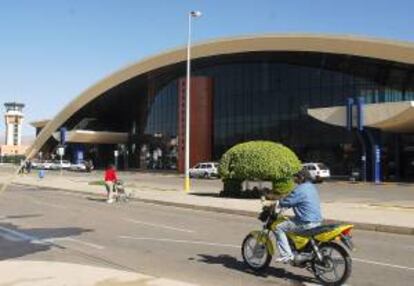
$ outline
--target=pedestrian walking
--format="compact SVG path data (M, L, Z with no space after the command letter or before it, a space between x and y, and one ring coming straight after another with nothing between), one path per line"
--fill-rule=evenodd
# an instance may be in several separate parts
M22 160L20 160L20 164L18 172L20 174L24 174L26 165L25 166L25 162L22 158Z
M93 167L93 162L91 159L85 162L86 171L89 173L92 171Z
M26 163L26 167L25 165L26 171L29 175L31 172L32 167L32 163L31 160L27 160Z
M113 201L112 195L115 190L115 184L117 180L117 174L115 168L113 164L109 164L105 171L104 179L105 181L105 185L107 192L107 203L112 203Z

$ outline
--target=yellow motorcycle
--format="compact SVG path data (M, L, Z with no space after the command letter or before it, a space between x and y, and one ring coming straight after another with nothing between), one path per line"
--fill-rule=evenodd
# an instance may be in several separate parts
M292 250L295 255L294 259L291 263L292 266L305 268L311 272L324 285L343 285L350 276L352 268L352 261L349 251L353 251L353 246L351 232L353 225L347 224L326 224L298 233L286 233ZM242 256L246 264L254 271L263 271L268 267L275 252L275 247L271 236L275 237L275 233L277 225L289 219L283 215L283 209L278 207L278 201L269 205L265 205L262 198L263 207L258 219L263 222L263 226L262 230L250 232L243 241L242 246Z

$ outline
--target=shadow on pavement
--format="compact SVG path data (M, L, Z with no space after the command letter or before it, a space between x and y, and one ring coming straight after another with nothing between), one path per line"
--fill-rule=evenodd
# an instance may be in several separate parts
M198 254L199 259L196 261L209 264L217 264L222 265L227 268L256 276L265 278L271 276L282 279L290 280L301 283L303 282L312 283L317 283L316 279L292 273L281 268L270 267L266 270L261 272L255 272L248 267L245 263L236 259L236 258L229 255L221 255L215 256L203 254Z
M74 236L78 236L85 232L91 232L91 229L87 229L75 227L53 228L22 228L10 223L0 223L0 261L8 259L21 257L35 253L47 251L53 248L65 249L66 248L54 242L54 239L58 240L59 239L69 238Z
M202 197L212 197L224 199L234 199L253 200L258 200L259 198L260 197L255 194L251 194L251 192L246 192L244 196L238 196L240 197L234 196L223 196L219 193L215 192L207 192L199 193L194 192L188 194Z
M100 198L96 197L87 197L87 200L91 201L100 202L104 202L106 203L107 198L105 197L106 198L98 197Z
M3 219L18 219L31 218L40 217L44 215L38 214L25 214L23 215L8 215L4 217L0 218Z
M190 193L190 195L192 195L204 197L220 197L219 193L215 192L207 193L208 192L204 193L197 193L193 192L195 193Z

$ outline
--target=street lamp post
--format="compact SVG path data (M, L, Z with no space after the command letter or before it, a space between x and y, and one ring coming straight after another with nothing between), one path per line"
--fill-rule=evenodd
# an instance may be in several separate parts
M191 11L188 15L188 32L187 55L187 65L186 88L186 116L185 129L185 171L184 190L188 193L190 190L190 179L189 175L190 161L190 88L191 58L191 22L192 18L196 18L201 16L203 14L199 11Z

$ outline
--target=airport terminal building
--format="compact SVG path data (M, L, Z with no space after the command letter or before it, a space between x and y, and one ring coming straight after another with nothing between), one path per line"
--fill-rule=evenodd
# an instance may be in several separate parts
M192 47L192 67L190 113L191 162L218 160L227 149L238 143L250 140L270 140L283 143L293 149L303 162L322 162L329 166L333 174L347 176L357 169L371 180L378 171L383 180L414 180L414 44L401 42L345 36L301 35L267 35L224 39L199 44ZM184 153L186 49L180 48L147 58L110 75L86 90L60 111L54 119L32 123L38 130L37 140L27 154L31 157L55 152L59 137L59 129L63 127L67 130L66 137L67 155L73 160L92 159L97 166L103 166L117 158L119 167L125 169L182 169ZM348 104L358 102L358 114ZM355 121L358 116L358 126L349 121Z

